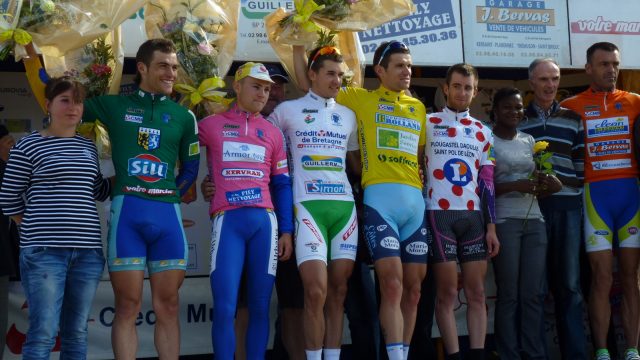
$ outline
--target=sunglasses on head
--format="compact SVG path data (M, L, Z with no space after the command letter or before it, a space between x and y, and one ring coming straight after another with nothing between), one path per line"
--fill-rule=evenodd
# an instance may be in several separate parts
M377 63L374 65L380 65L380 64L383 60L389 51L390 50L402 49L408 51L409 49L405 43L398 41L392 41L388 43L387 43L379 58Z
M310 62L308 67L311 68L314 63L317 59L319 57L325 55L332 55L334 54L341 55L339 50L335 47L331 46L326 46L319 49L312 58Z

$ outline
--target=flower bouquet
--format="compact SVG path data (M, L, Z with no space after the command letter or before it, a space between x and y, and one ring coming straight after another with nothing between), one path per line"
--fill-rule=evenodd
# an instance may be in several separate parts
M149 39L161 37L172 40L176 46L178 59L181 68L178 74L178 82L173 89L184 95L181 102L194 110L198 119L212 113L223 111L229 104L224 92L217 90L225 86L223 79L230 67L235 50L239 2L229 2L209 0L152 0L145 8L145 25Z
M365 59L362 51L357 33L348 31L331 31L319 25L319 29L314 35L316 40L304 44L307 51L316 47L329 46L333 46L339 49L347 68L345 72L348 85L361 86L363 85ZM290 42L280 37L281 31L279 24L282 19L289 15L281 8L273 13L265 17L265 25L269 41L274 51L285 69L294 83L298 83L294 69L293 58L293 50L292 45L297 45L297 42Z
M31 42L31 37L25 30L18 28L20 11L22 6L22 0L11 0L0 3L0 60L3 60L8 57L16 45L24 46Z
M278 24L281 30L278 36L288 43L296 45L303 45L311 43L317 40L315 33L320 30L319 25L332 30L360 31L369 29L398 18L406 16L415 10L415 6L411 0L294 0L295 10L280 19Z
M68 52L82 47L99 37L112 31L133 14L147 1L143 0L112 0L108 1L98 0L21 0L17 29L26 31L32 38L33 43L37 46L42 54L50 56L63 56ZM21 57L24 53L18 52L17 57Z
M540 174L549 175L555 175L555 171L553 170L553 166L550 160L554 153L546 151L549 145L548 141L537 141L533 147L533 159L536 167L529 177L530 180L538 181ZM537 201L537 197L536 186L534 186L534 193L523 224L523 229L526 229L529 215L534 202ZM539 191L545 191L544 185L540 185Z

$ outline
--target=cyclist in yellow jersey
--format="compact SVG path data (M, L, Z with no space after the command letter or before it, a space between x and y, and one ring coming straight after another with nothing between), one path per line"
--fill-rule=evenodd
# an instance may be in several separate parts
M428 232L424 220L424 202L422 196L422 182L420 176L424 156L426 109L420 101L405 94L409 87L411 76L411 56L407 45L397 41L381 43L373 56L374 70L382 85L375 90L348 87L341 90L336 100L354 111L357 119L362 165L362 183L364 190L364 213L362 225L379 280L381 293L380 318L389 360L406 360L414 327L421 284L426 274ZM309 88L304 72L306 64L303 47L294 47L295 68L300 87L305 90Z

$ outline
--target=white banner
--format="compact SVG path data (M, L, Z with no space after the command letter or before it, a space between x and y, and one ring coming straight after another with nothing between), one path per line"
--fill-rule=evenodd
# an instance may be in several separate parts
M570 65L569 46L567 30L567 14L566 1L558 0L541 0L521 1L499 0L462 0L462 10L464 37L464 47L465 61L476 66L490 66L527 67L534 58L549 57L556 59L562 68ZM581 0L579 6L587 8Z
M273 62L280 63L268 40L265 26L263 18L270 13L281 7L288 11L294 10L293 0L287 0L280 1L272 0L241 0L241 7L238 22L238 32L236 49L236 53L234 57L234 61L250 61Z
M203 277L185 279L180 292L181 355L198 354L212 354L212 346L210 337L212 301L208 277ZM113 292L109 281L101 281L90 313L88 325L88 359L108 359L113 358L110 336L114 313L114 307ZM4 359L20 359L28 325L28 309L21 283L17 282L10 282L8 326L6 334L7 345L4 352ZM145 280L143 290L143 302L136 323L139 340L137 357L153 357L157 356L153 340L153 330L156 318L151 305L151 293L149 281ZM59 358L59 337L52 353L52 358Z
M586 49L594 43L604 41L611 42L617 45L620 50L622 68L640 68L640 59L637 55L636 49L640 46L640 22L638 18L640 11L640 1L616 1L614 7L613 3L605 5L601 0L568 0L569 12L572 66L578 68L583 68L586 62Z
M372 64L374 52L381 42L393 40L401 41L410 46L412 56L413 65L433 65L448 66L452 64L462 62L462 37L460 23L459 0L440 0L434 1L414 0L417 9L414 14L387 23L366 31L358 32L367 64Z

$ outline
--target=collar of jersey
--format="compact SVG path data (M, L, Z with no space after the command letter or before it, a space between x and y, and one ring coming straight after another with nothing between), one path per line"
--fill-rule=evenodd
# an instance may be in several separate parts
M621 91L618 89L617 88L612 91L599 91L590 86L588 90L592 95L615 95Z
M245 118L249 120L259 118L263 117L259 113L253 114L247 111L242 110L238 107L236 103L234 103L233 107L228 111L236 117L240 117Z
M334 106L336 102L334 98L324 98L316 94L311 90L309 90L307 96L310 100L315 102L324 107L332 107Z
M168 96L164 95L150 93L140 89L137 90L137 95L141 98L148 98L153 100L157 99L159 101L164 101L168 99Z
M456 120L464 118L470 118L469 109L467 109L463 111L458 112L451 109L447 106L445 106L443 110L443 112L452 116L456 118Z
M389 90L381 84L377 90L378 94L384 99L390 102L396 102L406 95L403 91L398 92Z

